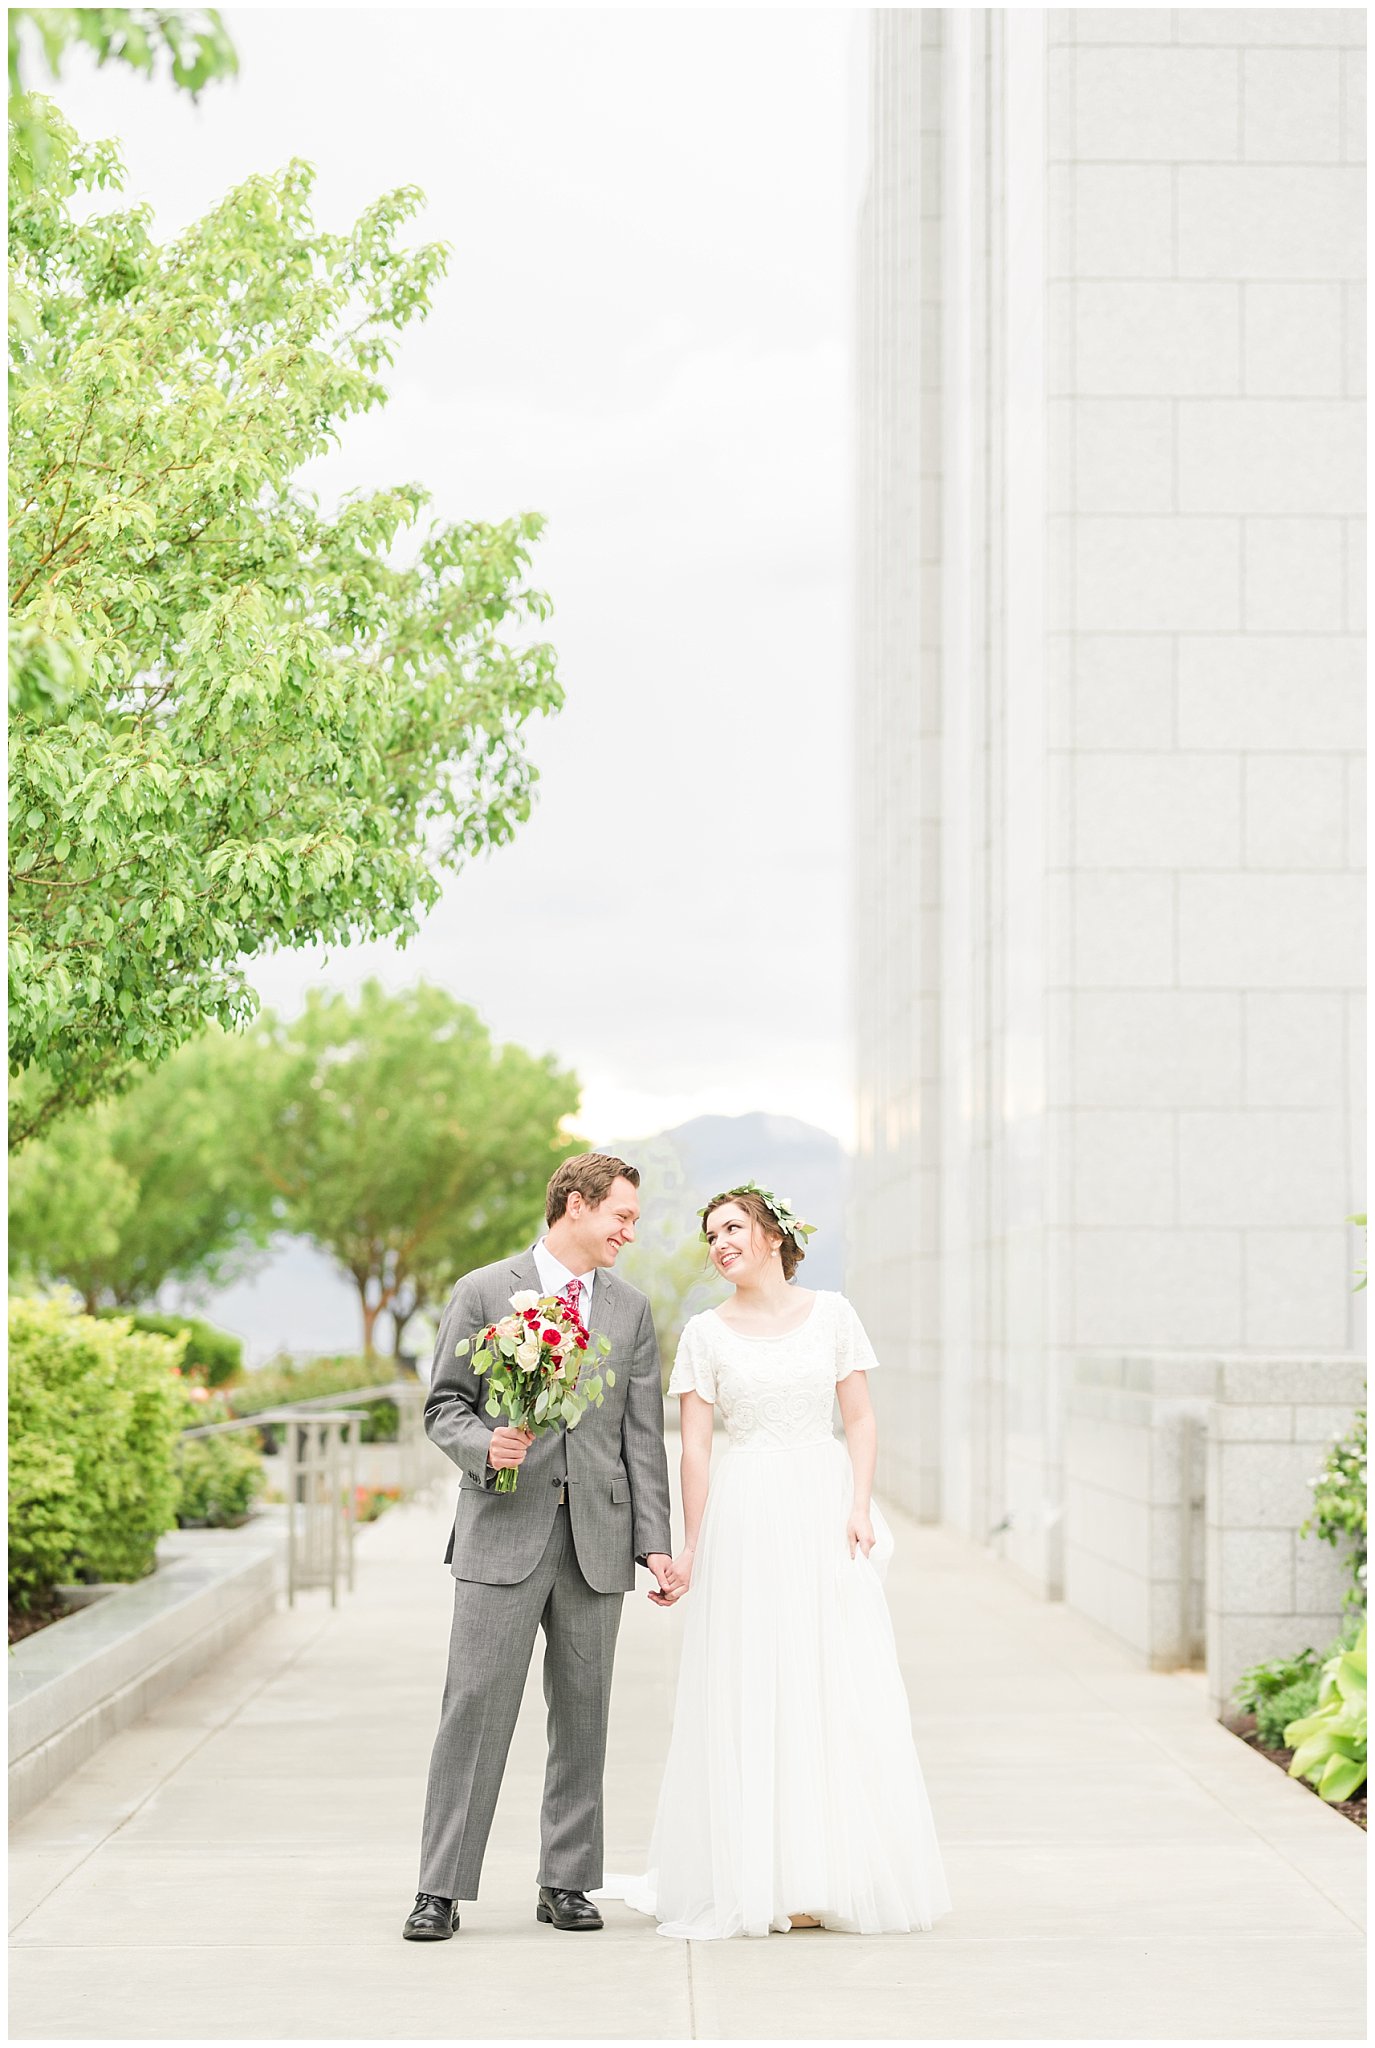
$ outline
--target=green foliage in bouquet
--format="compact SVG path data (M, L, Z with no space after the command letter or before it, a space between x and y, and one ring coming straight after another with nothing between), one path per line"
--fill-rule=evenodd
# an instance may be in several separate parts
M512 1296L512 1313L480 1333L478 1340L462 1339L455 1348L458 1356L470 1354L474 1373L487 1376L486 1413L495 1418L504 1415L511 1426L539 1433L561 1427L574 1428L589 1406L600 1406L606 1389L615 1385L615 1372L608 1366L599 1372L596 1365L610 1356L611 1344L603 1333L586 1334L585 1348L577 1349L567 1308L559 1299L524 1290ZM499 1469L494 1489L503 1493L516 1490L517 1468ZM547 1330L557 1333L562 1343L551 1347L540 1335Z
M1295 1749L1288 1773L1306 1779L1328 1801L1341 1801L1354 1797L1366 1780L1367 1738L1367 1630L1363 1624L1355 1643L1349 1648L1340 1648L1322 1667L1316 1710L1289 1723L1283 1731L1284 1744Z
M66 1581L122 1581L140 1578L153 1568L157 1538L175 1524L178 1493L174 1464L176 1438L187 1417L178 1340L133 1331L128 1319L100 1320L75 1312L70 1300L16 1298L9 1303L9 1582L11 1599L25 1607L54 1584Z

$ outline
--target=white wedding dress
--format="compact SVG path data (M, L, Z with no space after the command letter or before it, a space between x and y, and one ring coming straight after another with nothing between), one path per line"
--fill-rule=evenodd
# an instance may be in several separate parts
M669 1750L644 1877L608 1877L597 1896L617 1897L658 1919L661 1934L699 1940L790 1931L790 1915L814 1915L829 1929L863 1934L927 1929L951 1904L918 1758L882 1580L894 1541L878 1509L871 1516L877 1541L870 1557L850 1556L845 1530L853 1498L848 1449L832 1428L836 1382L877 1363L856 1312L842 1294L819 1291L802 1327L777 1339L743 1337L711 1310L691 1318L683 1332L667 1391L694 1391L719 1407L730 1441L715 1459L684 1612L682 1652Z

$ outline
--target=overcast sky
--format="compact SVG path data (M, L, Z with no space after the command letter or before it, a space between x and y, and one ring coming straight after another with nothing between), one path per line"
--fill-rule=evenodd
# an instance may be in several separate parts
M341 453L314 477L321 490L420 480L443 518L547 514L533 578L551 594L567 707L531 732L541 777L535 813L514 845L455 878L414 943L280 955L254 971L263 1001L291 1012L313 982L351 989L369 973L398 988L424 976L474 1004L497 1035L561 1057L584 1081L582 1128L593 1138L641 1136L697 1113L770 1110L851 1136L847 1006L849 383L856 16L840 11L279 10L227 8L242 74L191 105L169 88L73 56L56 96L81 133L122 139L132 195L152 202L160 232L172 233L243 177L301 155L317 167L316 218L341 229L381 190L413 181L429 198L418 232L455 248L429 321L403 338L386 409L347 428ZM571 945L587 976L575 1008L551 1008L520 956Z

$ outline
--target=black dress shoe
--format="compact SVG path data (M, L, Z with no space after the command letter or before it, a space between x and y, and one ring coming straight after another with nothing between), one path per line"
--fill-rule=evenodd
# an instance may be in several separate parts
M459 1926L459 1911L453 1901L443 1896L421 1892L416 1895L415 1906L404 1924L402 1937L409 1940L434 1941L450 1939Z
M603 1929L604 1922L596 1907L583 1891L542 1886L538 1890L537 1920L567 1931L593 1931Z

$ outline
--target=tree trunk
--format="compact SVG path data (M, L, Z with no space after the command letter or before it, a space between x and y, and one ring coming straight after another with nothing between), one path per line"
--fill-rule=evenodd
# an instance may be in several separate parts
M363 1326L363 1355L370 1360L376 1356L374 1339L376 1322L381 1310L381 1304L373 1305L368 1302L365 1288L360 1288L360 1292Z
M412 1309L401 1310L395 1303L391 1303L391 1355L395 1360L395 1370L406 1373L411 1367L402 1365L402 1333L416 1312Z

